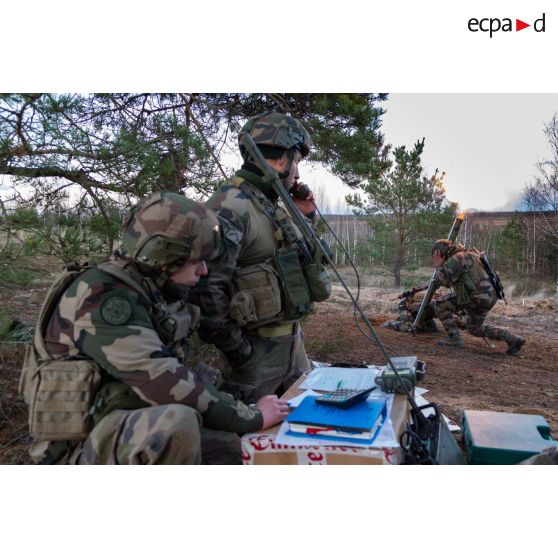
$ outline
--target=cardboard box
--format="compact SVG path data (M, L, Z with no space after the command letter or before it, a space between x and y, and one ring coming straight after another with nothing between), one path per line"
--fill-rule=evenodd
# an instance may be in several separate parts
M267 430L243 435L242 440L243 463L247 465L383 465L401 464L403 456L400 448L369 448L334 446L295 446L276 444L274 441L279 425ZM392 406L391 419L397 439L403 431L409 416L409 405L406 398L401 395L396 395ZM283 399L290 399L302 391L297 387L305 378L301 378L284 394Z

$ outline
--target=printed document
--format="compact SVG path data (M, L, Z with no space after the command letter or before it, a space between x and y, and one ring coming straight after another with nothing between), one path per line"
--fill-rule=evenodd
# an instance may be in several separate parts
M334 391L338 389L356 389L358 390L367 389L374 386L374 380L381 369L377 367L365 368L349 368L324 367L317 368L310 372L308 376L300 386L301 389L309 389L327 391Z

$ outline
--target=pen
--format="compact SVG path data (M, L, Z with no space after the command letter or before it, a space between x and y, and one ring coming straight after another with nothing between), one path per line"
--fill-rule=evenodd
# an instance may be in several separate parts
M339 390L342 386L343 382L341 381L339 381L337 385L336 390Z

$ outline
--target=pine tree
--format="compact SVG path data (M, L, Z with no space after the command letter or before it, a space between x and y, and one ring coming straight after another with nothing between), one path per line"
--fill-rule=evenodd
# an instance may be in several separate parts
M362 192L349 195L347 200L357 214L373 216L373 222L378 232L378 238L383 239L384 247L388 257L386 263L390 268L394 277L394 286L398 288L401 284L401 270L408 262L411 249L425 240L431 243L436 237L429 238L429 227L431 235L436 232L436 223L441 219L451 221L450 212L444 212L443 205L445 198L443 183L445 173L437 171L430 177L426 177L420 160L426 143L424 138L415 143L413 149L407 150L405 146L396 147L390 155L391 165L378 179L371 178L362 188Z

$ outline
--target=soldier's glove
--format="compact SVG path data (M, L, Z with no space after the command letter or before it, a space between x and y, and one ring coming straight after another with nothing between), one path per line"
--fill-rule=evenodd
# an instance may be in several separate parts
M194 375L195 381L201 383L205 385L212 385L219 388L223 381L223 377L220 371L200 361L191 369Z

